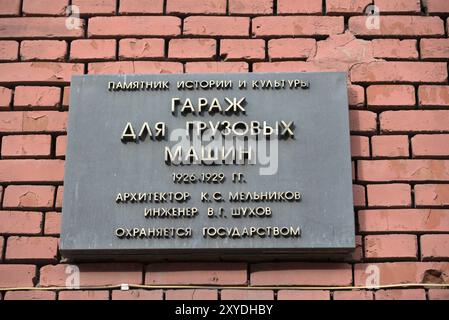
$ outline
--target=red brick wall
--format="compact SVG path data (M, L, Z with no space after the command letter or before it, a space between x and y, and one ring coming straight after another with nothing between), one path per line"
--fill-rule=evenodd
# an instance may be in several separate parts
M318 71L347 71L349 81L351 135L358 248L353 254L340 261L318 261L255 263L232 262L220 263L98 263L80 264L82 286L99 286L124 283L162 285L270 286L264 290L208 289L169 289L123 291L106 289L74 291L35 291L3 292L2 299L32 298L53 299L89 298L100 299L144 298L149 299L203 298L282 299L374 299L449 299L449 290L429 288L347 291L324 289L315 291L281 288L277 286L365 286L370 268L379 268L381 285L401 283L449 283L449 96L448 73L449 47L448 30L449 0L309 0L71 0L81 9L81 29L67 29L65 13L69 0L0 0L0 136L1 140L0 181L0 287L65 286L67 274L58 252L59 225L63 190L64 152L70 78L71 74L136 73ZM380 29L367 29L365 23L364 8L374 2L380 10Z

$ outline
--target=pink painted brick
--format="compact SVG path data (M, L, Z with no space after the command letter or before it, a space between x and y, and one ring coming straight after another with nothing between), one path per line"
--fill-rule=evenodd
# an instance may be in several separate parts
M0 16L16 16L20 14L21 8L21 0L0 0Z
M449 155L449 134L419 134L414 136L411 140L412 146L412 152L413 156L417 157L424 156L426 157L431 156L436 156L436 157Z
M223 39L220 44L220 55L225 61L240 60L263 60L265 57L265 41L261 39Z
M325 290L280 290L278 293L277 299L280 300L330 300L330 292Z
M415 90L413 86L409 85L372 85L367 88L367 98L368 106L376 107L407 106L411 106L415 105Z
M240 62L187 62L185 66L185 72L188 73L235 73L248 72L248 64L245 62L238 61Z
M16 61L18 58L18 51L19 45L17 41L6 40L4 41L0 41L0 61Z
M60 234L61 224L61 213L57 212L49 212L45 213L45 219L44 234L49 235L58 235Z
M66 8L69 4L69 0L23 0L22 11L24 15L29 16L62 16L66 14Z
M3 206L5 208L50 208L53 206L54 198L55 186L48 186L16 185L11 185L6 188L4 195Z
M41 231L42 217L42 213L38 212L14 211L0 211L1 220L0 227L0 234L39 234Z
M449 59L449 39L422 39L420 42L421 54L421 58L430 60L433 59Z
M254 0L250 1L242 0L229 0L229 12L232 14L255 14L259 15L264 14L273 14L273 0ZM313 0L308 0L311 1Z
M408 184L401 184L397 183L395 184L376 184L368 185L367 188L368 206L373 207L402 207L411 206L411 186Z
M166 290L165 300L218 300L218 294L217 290L205 289L180 289L176 290Z
M20 51L20 56L22 61L31 61L36 60L49 61L53 60L58 61L63 61L67 53L67 42L63 40L26 40L21 42Z
M412 0L374 0L374 4L379 8L380 12L385 13L421 13L421 5L420 1Z
M136 39L130 38L128 39L121 39L119 43L119 57L121 60L128 59L133 59L135 60L151 58L164 58L164 47L165 43L164 39Z
M375 132L377 129L377 120L376 122L377 117L376 113L370 111L362 110L349 110L349 116L350 126L351 132L357 132L364 133Z
M444 206L449 205L449 184L419 184L414 186L415 202L417 206Z
M168 57L174 59L213 59L216 55L216 48L217 44L215 39L172 39L169 43Z
M120 14L163 14L163 8L164 0L120 0L119 3L120 4L119 11Z
M273 39L269 40L268 45L268 53L269 57L273 60L290 59L305 59L309 57L314 55L316 51L316 39L290 38L284 38L282 39Z
M368 137L362 136L356 136L352 135L350 138L351 150L351 156L354 157L370 157L369 139Z
M65 135L60 135L62 136L58 136L56 140L56 157L65 157L66 152L67 140L67 136Z
M56 300L56 293L51 291L8 291L5 295L5 300Z
M243 290L227 289L223 289L221 292L221 300L274 300L274 292L271 290Z
M418 59L417 41L413 39L402 40L398 39L373 39L371 43L373 48L373 54L375 58L386 59Z
M391 158L398 157L409 157L409 144L408 137L404 135L378 135L371 138L372 148L372 153L373 157L387 157Z
M430 300L449 300L449 289L429 289L428 294L429 301Z
M418 248L417 239L416 235L396 234L390 235L370 235L365 237L365 259L411 259L416 260Z
M76 40L71 42L70 59L73 61L95 61L110 60L114 60L116 55L116 40L111 39L103 40L82 39Z
M2 158L29 157L46 157L50 156L51 152L51 135L9 135L3 137L2 142L2 148L1 150Z
M242 263L153 263L146 266L145 284L157 284L162 285L169 284L173 285L184 284L201 284L228 285L247 284L247 269L246 264Z
M64 187L63 186L59 186L57 190L55 203L55 207L56 209L60 209L62 208L63 198Z
M16 260L24 261L22 260L47 261L56 261L58 244L59 240L57 238L47 237L33 237L13 236L8 237L5 260L13 261Z
M333 295L333 299L336 300L373 300L374 298L373 293L372 291L362 290L354 290L350 291L334 291Z
M365 187L361 185L353 185L353 194L354 206L357 207L364 207L366 206L365 193Z
M322 1L320 0L296 1L288 0L277 0L277 13L280 14L322 14Z
M396 289L394 290L380 290L375 292L375 299L378 300L426 300L426 297L425 290L421 289Z
M421 256L423 260L432 260L445 259L449 258L449 234L429 234L421 236Z
M0 87L0 110L9 110L10 104L11 106L12 96L12 90L4 87Z
M418 91L419 99L419 104L423 106L449 106L449 86L431 86L423 85L419 87Z
M33 279L36 275L36 265L16 264L0 264L0 287L22 287L33 286Z
M83 290L75 290L73 291L63 291L59 292L59 295L58 300L109 300L109 292L106 290L93 290L89 291Z
M133 290L124 291L118 290L114 290L112 293L112 300L162 300L163 298L163 290L152 290L137 289Z
M14 103L14 109L18 110L41 109L56 109L60 102L61 93L61 89L57 87L33 86L19 86L15 88Z

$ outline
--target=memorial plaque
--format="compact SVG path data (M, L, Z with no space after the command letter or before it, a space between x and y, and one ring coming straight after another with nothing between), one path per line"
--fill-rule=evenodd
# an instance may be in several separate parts
M346 73L251 73L245 74L108 75L87 75L72 77L65 170L61 241L60 246L62 255L69 258L81 258L93 255L118 258L134 255L150 259L154 257L198 257L236 255L269 255L342 252L355 248L354 222Z

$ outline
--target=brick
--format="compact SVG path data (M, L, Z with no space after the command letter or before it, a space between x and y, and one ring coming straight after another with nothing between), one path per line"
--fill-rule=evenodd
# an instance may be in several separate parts
M189 60L196 59L214 59L216 55L216 39L173 39L169 41L168 58L177 59Z
M6 40L8 41L0 41L0 61L14 61L18 59L18 51L19 45L17 41L12 41Z
M374 292L376 300L426 300L426 295L424 290L422 289L397 289L393 290L381 290Z
M310 72L333 71L343 71L338 69L340 68L329 69L325 66L318 65L312 62L298 61L277 61L275 62L259 62L253 64L253 72Z
M38 132L65 132L67 125L67 112L49 111L27 111L25 112L19 111L13 112L3 112L0 121L0 132L31 132L29 133Z
M425 86L419 86L418 92L419 98L419 104L422 106L449 106L449 86L429 86L423 85Z
M62 182L64 173L64 160L31 160L0 160L0 180L4 182Z
M164 0L120 0L119 3L120 7L119 8L119 13L122 14L163 14L163 6Z
M274 300L274 292L271 290L243 290L227 289L223 289L221 292L221 300Z
M395 284L402 283L446 283L449 279L449 262L424 262L420 263L414 262L387 262L383 263L355 264L354 276L355 286L365 285L367 279L373 272L366 272L368 267L373 268L373 266L379 268L379 285Z
M36 274L36 265L14 264L0 264L0 287L4 288L9 287L22 287L33 286L33 279Z
M134 263L85 263L77 265L80 271L80 286L100 286L115 285L123 283L134 284L142 284L142 265ZM56 265L47 265L40 268L40 286L46 287L51 286L66 286L66 277L67 279L66 269L71 265L61 264Z
M421 135L416 135L411 139L412 145L412 152L413 156L417 157L422 156L445 156L449 155L449 134L423 134Z
M26 40L21 42L20 51L21 61L31 61L35 60L48 61L63 61L67 53L67 45L66 41L62 40Z
M0 0L0 16L13 16L20 15L21 9L21 0Z
M98 0L94 1L90 0L72 0L71 4L79 7L80 13L82 16L87 15L87 16L96 15L108 15L116 13L116 0Z
M325 290L279 290L278 292L277 299L280 300L330 300L330 292Z
M372 151L373 157L386 157L390 158L401 157L409 157L409 145L408 136L404 135L376 135L371 138L372 147Z
M349 291L335 291L333 294L333 300L373 300L373 293L372 291L362 290L353 290Z
M270 17L257 17L252 20L252 29L253 35L257 37L272 36L325 36L344 32L344 24L343 17L315 16L272 16Z
M34 16L32 15L41 16L62 16L66 14L66 8L69 4L69 0L23 0L22 11L24 15L29 16Z
M56 109L59 105L61 94L61 89L57 87L33 86L18 86L15 88L14 103L14 109L17 110L40 109Z
M429 60L434 59L449 59L449 39L423 39L420 41L421 57L423 60L425 59Z
M5 295L5 300L56 300L56 293L51 291L8 291Z
M414 186L415 201L416 206L442 206L449 205L449 185L445 184L419 184Z
M41 186L19 185L12 185L7 187L4 193L3 207L8 209L15 208L50 208L53 206L53 202L55 190L55 186Z
M2 158L31 157L46 157L50 156L51 152L51 135L10 135L8 136L4 136L2 140Z
M58 235L60 234L61 224L61 213L57 212L49 212L45 213L45 219L44 234L47 235Z
M370 235L365 237L365 259L386 259L391 258L396 260L403 259L417 259L417 254L418 248L416 235L394 234L390 235Z
M441 18L433 16L393 16L383 15L381 19L380 28L372 28L370 29L366 27L366 16L357 16L349 18L349 29L354 35L363 36L388 36L405 38L406 37L429 36L444 36L444 24Z
M245 62L187 62L185 66L185 72L188 73L233 73L248 72L248 64Z
M277 0L277 13L280 14L322 14L322 1L320 0L296 1L286 0Z
M291 262L287 263L266 263L256 264L251 266L250 283L252 285L311 285L327 285L331 286L348 285L352 284L352 270L351 265L347 264L327 263L314 263Z
M242 0L229 0L229 12L232 14L273 14L273 0L254 0L250 1Z
M1 222L0 227L0 234L37 234L41 232L42 214L38 212L12 211L0 211Z
M166 9L167 13L195 14L226 14L226 0L204 0L200 2L193 0L167 0L167 5Z
M373 132L377 130L377 117L376 113L368 111L362 110L349 110L349 116L350 128L351 132L360 132L360 133L364 132L366 133Z
M362 86L354 85L349 85L348 88L348 101L350 106L359 107L364 106L365 100L365 94L364 89Z
M0 87L0 110L8 110L11 104L12 98L12 90L9 89L4 87Z
M165 43L164 39L133 39L124 39L120 40L119 45L119 57L121 60L126 59L131 59L135 60L151 58L164 58L164 51Z
M109 292L106 290L76 290L72 291L63 291L59 292L59 295L58 300L109 300Z
M189 16L184 21L183 35L204 36L234 36L249 37L249 27L250 21L248 17L234 17L216 16L212 17L204 16Z
M4 238L2 237L0 237L0 261L4 260L3 259L3 250L5 242Z
M360 136L351 136L350 138L351 150L351 156L354 157L369 157L370 155L369 142L369 138L368 137Z
M181 290L167 290L166 293L166 300L218 300L218 294L217 290L205 289L185 289Z
M247 275L246 264L242 263L153 263L146 266L145 284L162 285L179 285L183 284L200 285L206 284L215 285L230 285L247 284Z
M84 33L84 20L75 18L80 27L71 29L66 28L66 18L64 17L57 18L37 17L21 17L19 18L2 18L0 21L0 31L1 29L0 38L6 39L11 38L57 38L70 39L83 37ZM34 26L31 29L30 26Z
M374 0L374 5L376 5L381 13L421 13L421 5L420 1L412 0Z
M6 63L0 64L0 83L8 83L13 84L17 83L42 84L69 84L72 75L78 75L83 74L84 68L82 64L48 62L19 62L17 63Z
M359 220L359 230L362 232L443 232L449 232L449 210L439 209L384 209L382 210L360 210L358 214Z
M56 140L56 157L65 157L66 152L67 140L67 136L65 135L60 135L62 136L58 136Z
M380 123L381 131L390 133L397 132L432 132L449 131L449 110L406 110L402 111L387 111L380 114Z
M429 180L436 181L447 181L449 178L449 160L419 160L415 159L405 160L358 160L358 178L362 181L425 181Z
M428 294L429 301L430 300L449 300L449 290L447 289L429 289Z
M414 106L416 101L415 100L415 88L411 85L372 85L367 88L367 101L369 107L385 107L408 106Z
M427 0L427 9L428 13L438 13L445 14L449 13L449 4L447 1L443 0Z
M80 40L76 40L71 42L70 56L70 60L75 61L94 61L115 60L116 56L116 40L100 40L82 39Z
M238 60L263 60L265 57L265 41L261 39L227 39L221 40L220 47L220 56L223 60L227 61Z
M118 61L116 62L103 62L89 63L88 70L89 68L89 74L112 74L116 73L121 74L126 74L130 73L134 74L153 73L183 73L183 67L182 63L178 62L154 61Z
M326 14L355 14L364 13L365 9L368 5L372 4L372 0L353 0L349 2L346 0L326 0ZM289 1L285 0L283 1Z
M421 257L423 260L446 259L449 257L449 235L428 234L430 235L425 235L421 236Z
M373 83L384 82L430 82L435 83L447 81L447 70L446 63L432 62L410 62L406 61L388 62L379 61L379 62L364 63L356 65L350 70L350 78L352 82L369 82Z
M5 259L10 261L17 260L24 260L49 261L47 260L54 261L57 257L58 239L50 237L24 237L10 236L8 239Z
M373 207L398 207L411 206L411 186L407 184L383 184L367 185L368 206Z
M375 58L388 59L418 59L417 41L413 39L413 40L387 39L373 39L372 42L373 50L373 54Z
M112 291L112 300L163 300L163 290L142 290L138 289L140 290L134 290L122 291L116 290Z
M353 185L353 196L354 206L357 207L362 207L366 206L365 195L365 187L361 185Z
M273 60L288 59L305 59L309 57L314 55L316 51L316 39L288 38L284 39L273 39L269 40L268 45L268 52L269 58Z
M88 36L91 37L111 37L118 36L123 37L130 36L134 37L157 36L176 36L180 34L181 30L181 21L179 17L165 16L116 16L114 17L94 17L89 19Z
M68 108L70 99L70 87L64 87L63 94L62 106L66 108Z
M57 190L56 198L55 203L55 207L58 209L62 208L63 196L64 188L63 186L59 186Z

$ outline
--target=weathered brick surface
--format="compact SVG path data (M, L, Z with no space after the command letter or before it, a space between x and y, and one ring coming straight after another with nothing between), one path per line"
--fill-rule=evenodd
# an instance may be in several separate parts
M42 213L38 212L16 211L0 211L1 220L0 229L0 234L4 234L8 235L15 234L39 234L41 231L42 217Z
M448 30L449 2L445 0L313 0L303 1L281 0L203 0L0 0L0 214L0 286L66 286L67 266L58 254L58 244L61 226L65 157L71 76L82 74L113 74L275 72L347 72L348 109L353 178L353 200L356 223L356 249L340 258L314 260L258 262L135 262L117 263L94 261L80 265L82 286L121 284L241 286L239 290L233 288L215 289L169 289L95 290L11 291L1 294L0 299L112 299L116 300L179 299L378 299L449 299L448 290L438 289L326 290L267 289L248 290L247 285L290 286L331 286L366 285L368 266L380 267L382 284L422 282L448 283L449 187L449 95L448 72L449 53ZM374 3L381 12L380 29L368 28L365 10ZM65 9L68 4L80 6L81 19L67 19Z
M51 61L53 60L58 61L63 61L67 53L67 42L62 40L26 40L21 42L20 49L20 56L22 61L34 61L32 60Z
M51 153L51 135L9 135L2 138L2 147L1 152L2 158L30 158L49 157Z
M145 284L172 285L189 284L230 285L247 284L247 279L246 264L242 263L168 263L154 263L146 266Z
M55 261L56 259L58 243L58 239L51 237L26 237L22 236L18 237L14 236L8 237L5 259L9 261L19 260L20 261L26 260L39 261Z

